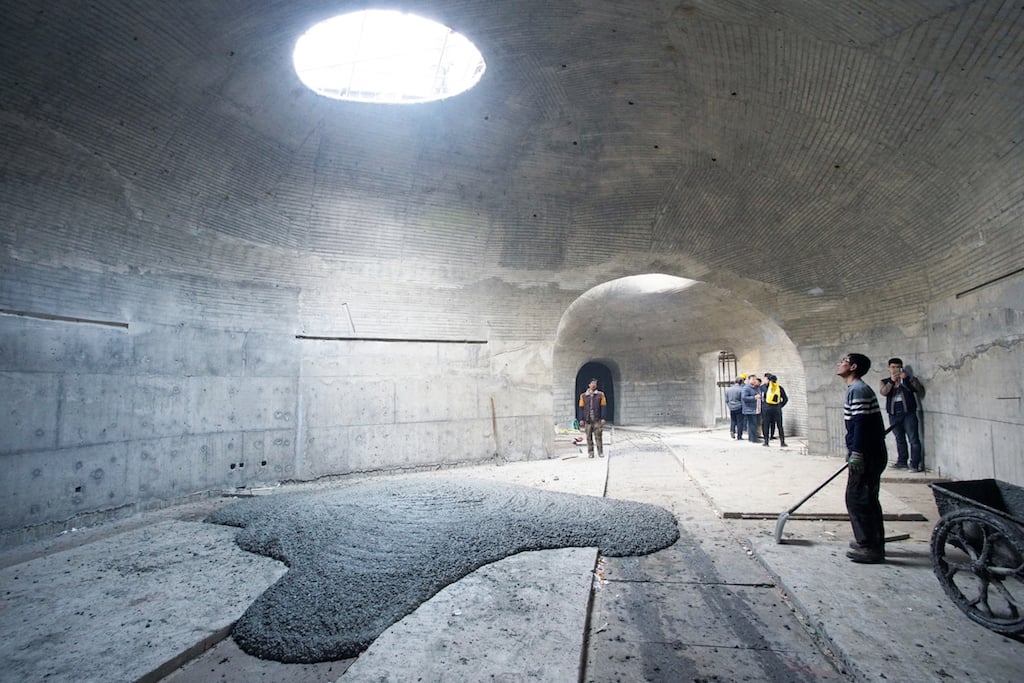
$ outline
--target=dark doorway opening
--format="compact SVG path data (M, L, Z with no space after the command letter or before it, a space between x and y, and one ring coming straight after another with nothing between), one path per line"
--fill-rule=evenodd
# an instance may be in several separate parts
M576 376L576 386L575 397L578 405L579 396L586 391L591 379L598 379L598 389L605 393L607 403L606 408L606 418L609 423L613 423L615 416L615 389L611 371L606 365L596 362L588 362L581 367Z

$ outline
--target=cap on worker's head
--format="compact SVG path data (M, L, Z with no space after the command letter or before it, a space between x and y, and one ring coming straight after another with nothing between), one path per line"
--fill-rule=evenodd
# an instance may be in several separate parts
M741 373L738 377L742 380L746 380L747 378L747 374L745 373Z

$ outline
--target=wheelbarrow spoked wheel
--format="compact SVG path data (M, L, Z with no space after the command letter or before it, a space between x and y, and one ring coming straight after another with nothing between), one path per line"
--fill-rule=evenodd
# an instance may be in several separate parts
M1024 536L1019 527L983 510L958 510L942 518L933 531L931 545L933 569L945 592L968 617L995 632L1011 635L1024 634Z

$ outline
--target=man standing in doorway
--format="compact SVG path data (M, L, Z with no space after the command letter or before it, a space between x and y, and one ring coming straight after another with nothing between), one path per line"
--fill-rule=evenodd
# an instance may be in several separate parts
M885 560L883 514L879 499L881 475L887 464L887 453L884 440L885 430L875 392L860 378L871 368L870 358L858 353L850 353L837 363L837 375L845 380L847 389L843 408L849 471L846 492L846 503L854 536L846 556L857 563L881 563Z
M918 409L919 403L918 398L924 396L924 387L917 378L908 372L900 358L890 358L888 362L890 377L882 379L879 393L887 398L886 407L892 432L897 444L897 458L894 468L920 472L925 471L922 455L919 428Z
M588 457L594 458L595 442L598 456L603 457L602 429L606 421L605 416L607 401L604 393L597 389L598 380L594 378L590 380L588 388L580 397L578 405L578 420L584 427L587 439Z

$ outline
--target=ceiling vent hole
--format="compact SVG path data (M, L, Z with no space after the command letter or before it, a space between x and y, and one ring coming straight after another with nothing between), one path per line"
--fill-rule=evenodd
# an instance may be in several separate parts
M478 83L486 68L482 54L468 38L446 26L418 16L391 10L365 10L333 17L315 25L299 38L292 56L296 72L305 85L318 94L329 98L359 102L405 104L441 100L464 92Z

